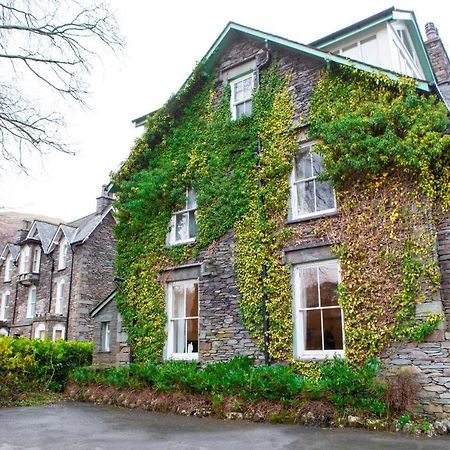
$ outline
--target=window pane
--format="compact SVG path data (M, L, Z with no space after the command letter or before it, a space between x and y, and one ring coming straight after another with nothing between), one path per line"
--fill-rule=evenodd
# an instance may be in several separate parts
M322 311L323 315L324 337L324 344L325 350L343 349L342 327L342 323L341 308L332 308L330 309L325 309Z
M187 214L189 214L189 238L195 238L197 233L196 218L195 211L191 211Z
M253 101L249 100L244 103L245 109L245 115L250 116L252 113L252 102Z
M306 315L306 328L305 350L322 350L321 320L321 315L320 310L313 310L309 311L302 313Z
M179 214L176 214L176 241L180 241L188 239L187 233L188 229L188 213L183 213Z
M243 90L244 98L247 98L251 97L252 93L252 77L249 77L243 80Z
M317 281L317 268L307 268L301 270L300 275L301 299L300 308L310 308L319 306L318 288Z
M335 208L334 192L331 183L327 181L325 182L320 182L316 181L316 197L317 211L321 211Z
M244 82L241 81L234 83L234 101L236 102L240 101L244 98L243 83Z
M55 340L63 339L62 338L62 330L55 330ZM42 331L41 333L43 333Z
M312 176L311 157L310 153L309 148L302 151L297 154L295 158L295 180L301 180L306 178L310 178Z
M236 105L236 119L237 119L245 115L245 103L241 103L241 104Z
M186 348L187 353L199 352L198 351L198 319L188 319L187 321L186 319L187 331L187 350Z
M198 285L199 284L195 283L191 285L186 287L186 317L197 317L198 315Z
M185 322L184 318L179 320L175 320L171 323L173 323L173 353L186 353L185 344Z
M324 265L319 268L320 292L321 306L338 306L338 303L336 291L338 283L338 268L334 265Z
M317 153L313 152L311 152L312 161L313 169L313 175L316 176L320 175L323 171L322 160L321 156Z
M354 44L350 46L342 49L342 53L341 54L342 56L350 58L359 60L360 59L360 55L359 50L357 44Z
M377 41L375 36L372 37L367 39L368 40L361 41L361 46L362 60L367 63L378 66L380 65L378 50L378 46Z
M297 211L299 215L302 215L315 212L314 189L314 180L305 182L301 182L297 184Z
M188 189L187 198L187 209L195 209L197 206L196 198L196 194L194 190L191 188Z
M183 286L173 286L172 291L172 316L173 318L177 318L184 317L184 290Z

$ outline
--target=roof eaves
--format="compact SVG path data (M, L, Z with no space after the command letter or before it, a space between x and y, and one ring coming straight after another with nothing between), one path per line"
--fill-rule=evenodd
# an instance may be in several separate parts
M115 289L103 300L90 312L90 316L93 317L94 317L105 307L114 299L116 293L116 289Z

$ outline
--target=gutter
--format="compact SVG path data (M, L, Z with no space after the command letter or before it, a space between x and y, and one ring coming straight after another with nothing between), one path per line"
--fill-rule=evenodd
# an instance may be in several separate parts
M69 330L70 308L71 304L72 288L73 277L74 257L74 249L72 245L70 245L71 252L72 256L71 263L70 275L69 286L68 302L67 309L66 326L65 337L64 335L66 342L68 339Z

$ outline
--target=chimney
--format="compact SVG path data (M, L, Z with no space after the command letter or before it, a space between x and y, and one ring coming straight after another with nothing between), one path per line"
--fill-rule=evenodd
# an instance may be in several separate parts
M433 22L429 22L425 24L425 31L427 39L427 41L432 41L430 40L438 39L439 37L438 29L435 26Z
M23 241L26 237L31 227L31 221L27 219L23 219L21 223L21 228L17 231L16 236L15 243L19 243Z
M105 209L111 205L114 199L114 198L113 194L108 191L107 186L108 185L102 185L101 195L96 199L97 201L96 214L101 214Z
M447 105L450 105L450 60L442 41L439 36L438 30L433 22L428 22L425 26L426 37L427 39L424 43L439 89Z

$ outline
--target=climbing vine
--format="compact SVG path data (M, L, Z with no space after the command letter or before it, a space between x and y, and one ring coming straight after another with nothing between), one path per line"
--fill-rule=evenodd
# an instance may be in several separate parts
M421 340L435 328L443 318L441 314L431 314L422 321L415 318L416 305L435 299L439 286L439 271L435 249L435 228L443 211L448 210L450 203L450 138L442 134L448 123L446 108L433 96L418 95L412 80L392 81L379 75L363 74L353 69L340 68L327 72L319 83L314 93L310 116L311 124L310 135L321 140L317 147L323 156L325 168L324 178L332 179L336 189L340 215L323 221L315 227L315 234L335 243L334 249L340 260L342 278L339 289L339 297L345 319L346 355L354 361L362 361L368 356L378 354L389 341L395 339Z

